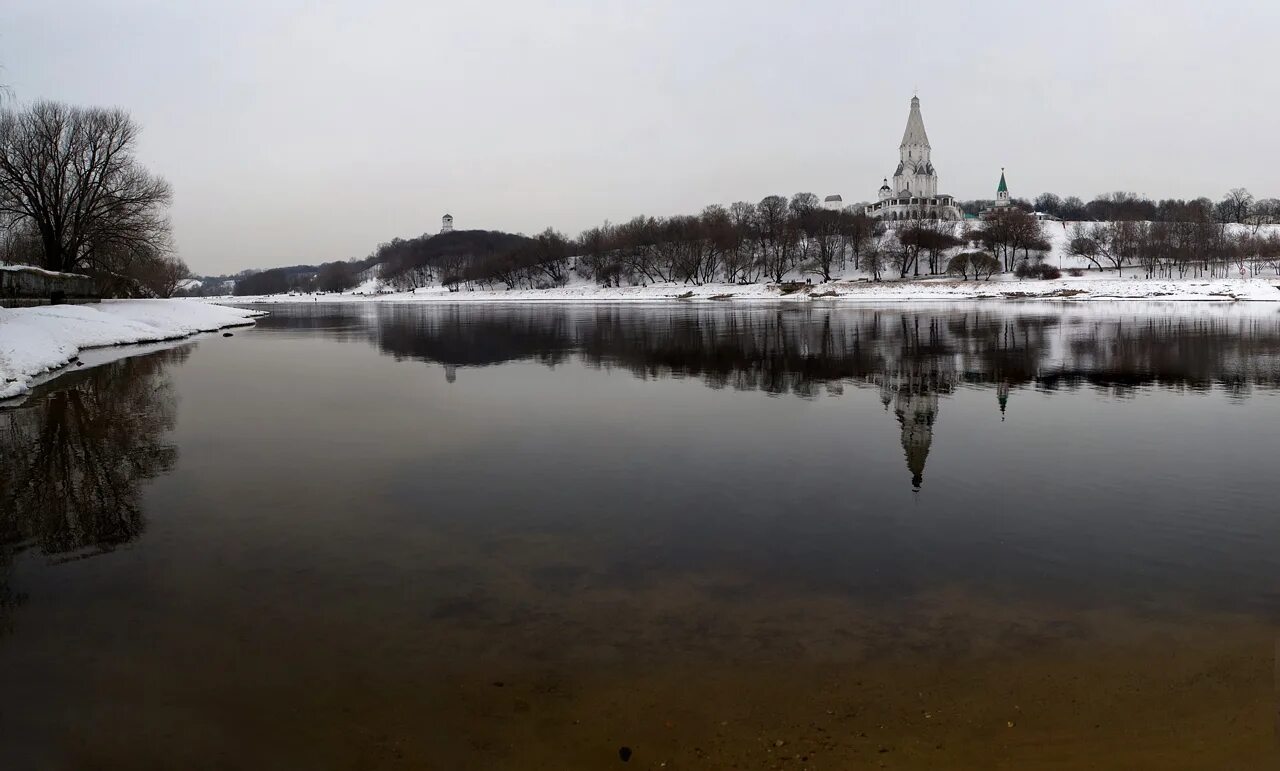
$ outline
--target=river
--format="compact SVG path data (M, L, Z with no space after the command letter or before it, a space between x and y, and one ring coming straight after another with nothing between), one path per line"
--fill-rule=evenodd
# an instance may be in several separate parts
M672 303L649 305L406 305L372 304L275 306L253 327L67 374L0 414L0 769L167 768L666 768L909 769L1264 768L1277 759L1276 639L1280 623L1280 532L1275 465L1280 443L1280 313L1250 304L986 304L834 307Z

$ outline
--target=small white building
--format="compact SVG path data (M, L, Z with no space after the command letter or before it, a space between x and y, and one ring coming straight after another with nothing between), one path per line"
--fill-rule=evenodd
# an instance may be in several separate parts
M826 196L823 202L823 207L828 210L838 211L843 208L843 201L842 196L838 194Z
M441 234L452 232L454 228L452 215L446 213L442 218L442 225L440 231Z

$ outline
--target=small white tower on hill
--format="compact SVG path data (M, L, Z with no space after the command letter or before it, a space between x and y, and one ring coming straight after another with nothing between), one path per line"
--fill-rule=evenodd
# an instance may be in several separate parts
M439 233L448 233L453 231L453 219L452 215L446 213L442 218L442 225Z

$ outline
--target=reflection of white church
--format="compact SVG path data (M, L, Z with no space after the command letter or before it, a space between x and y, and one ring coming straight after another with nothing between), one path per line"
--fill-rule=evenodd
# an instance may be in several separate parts
M906 129L900 146L900 161L894 173L892 186L887 177L879 191L878 200L864 209L868 216L890 221L924 219L959 220L964 216L951 195L938 195L936 171L931 161L931 147L923 124L918 97L912 97Z

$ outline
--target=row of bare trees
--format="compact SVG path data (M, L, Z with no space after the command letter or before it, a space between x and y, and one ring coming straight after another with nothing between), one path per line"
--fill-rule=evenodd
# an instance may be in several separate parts
M426 269L452 290L467 287L537 288L562 285L574 274L607 287L628 285L780 282L809 279L825 282L857 269L877 281L891 274L899 277L952 274L985 278L1051 248L1036 217L1013 206L974 225L953 221L925 220L901 223L893 232L857 207L826 209L811 192L789 197L769 196L758 202L707 206L700 214L663 217L640 216L619 224L606 223L586 230L573 242L553 229L477 256L449 250L426 262ZM963 247L972 247L963 261L953 264L951 256ZM458 233L431 237L425 243L458 237Z
M788 275L803 274L825 281L865 259L885 232L882 225L859 211L826 209L811 192L790 197L768 196L758 203L738 202L730 206L710 205L699 214L658 218L641 216L620 224L607 223L584 231L578 241L579 273L605 286L674 282L698 285L711 282L752 283L763 279L781 283Z
M24 107L0 108L0 261L37 265L57 272L87 272L97 277L103 290L111 294L169 296L189 273L173 252L167 210L173 196L169 184L143 167L134 155L140 128L124 110L88 108L43 101Z
M1074 223L1069 231L1068 254L1086 260L1096 268L1115 268L1121 275L1126 267L1136 268L1147 277L1219 277L1256 275L1265 271L1280 274L1280 232L1255 232L1247 228L1231 228L1207 218L1194 218L1175 222L1147 222L1122 220L1096 223Z

